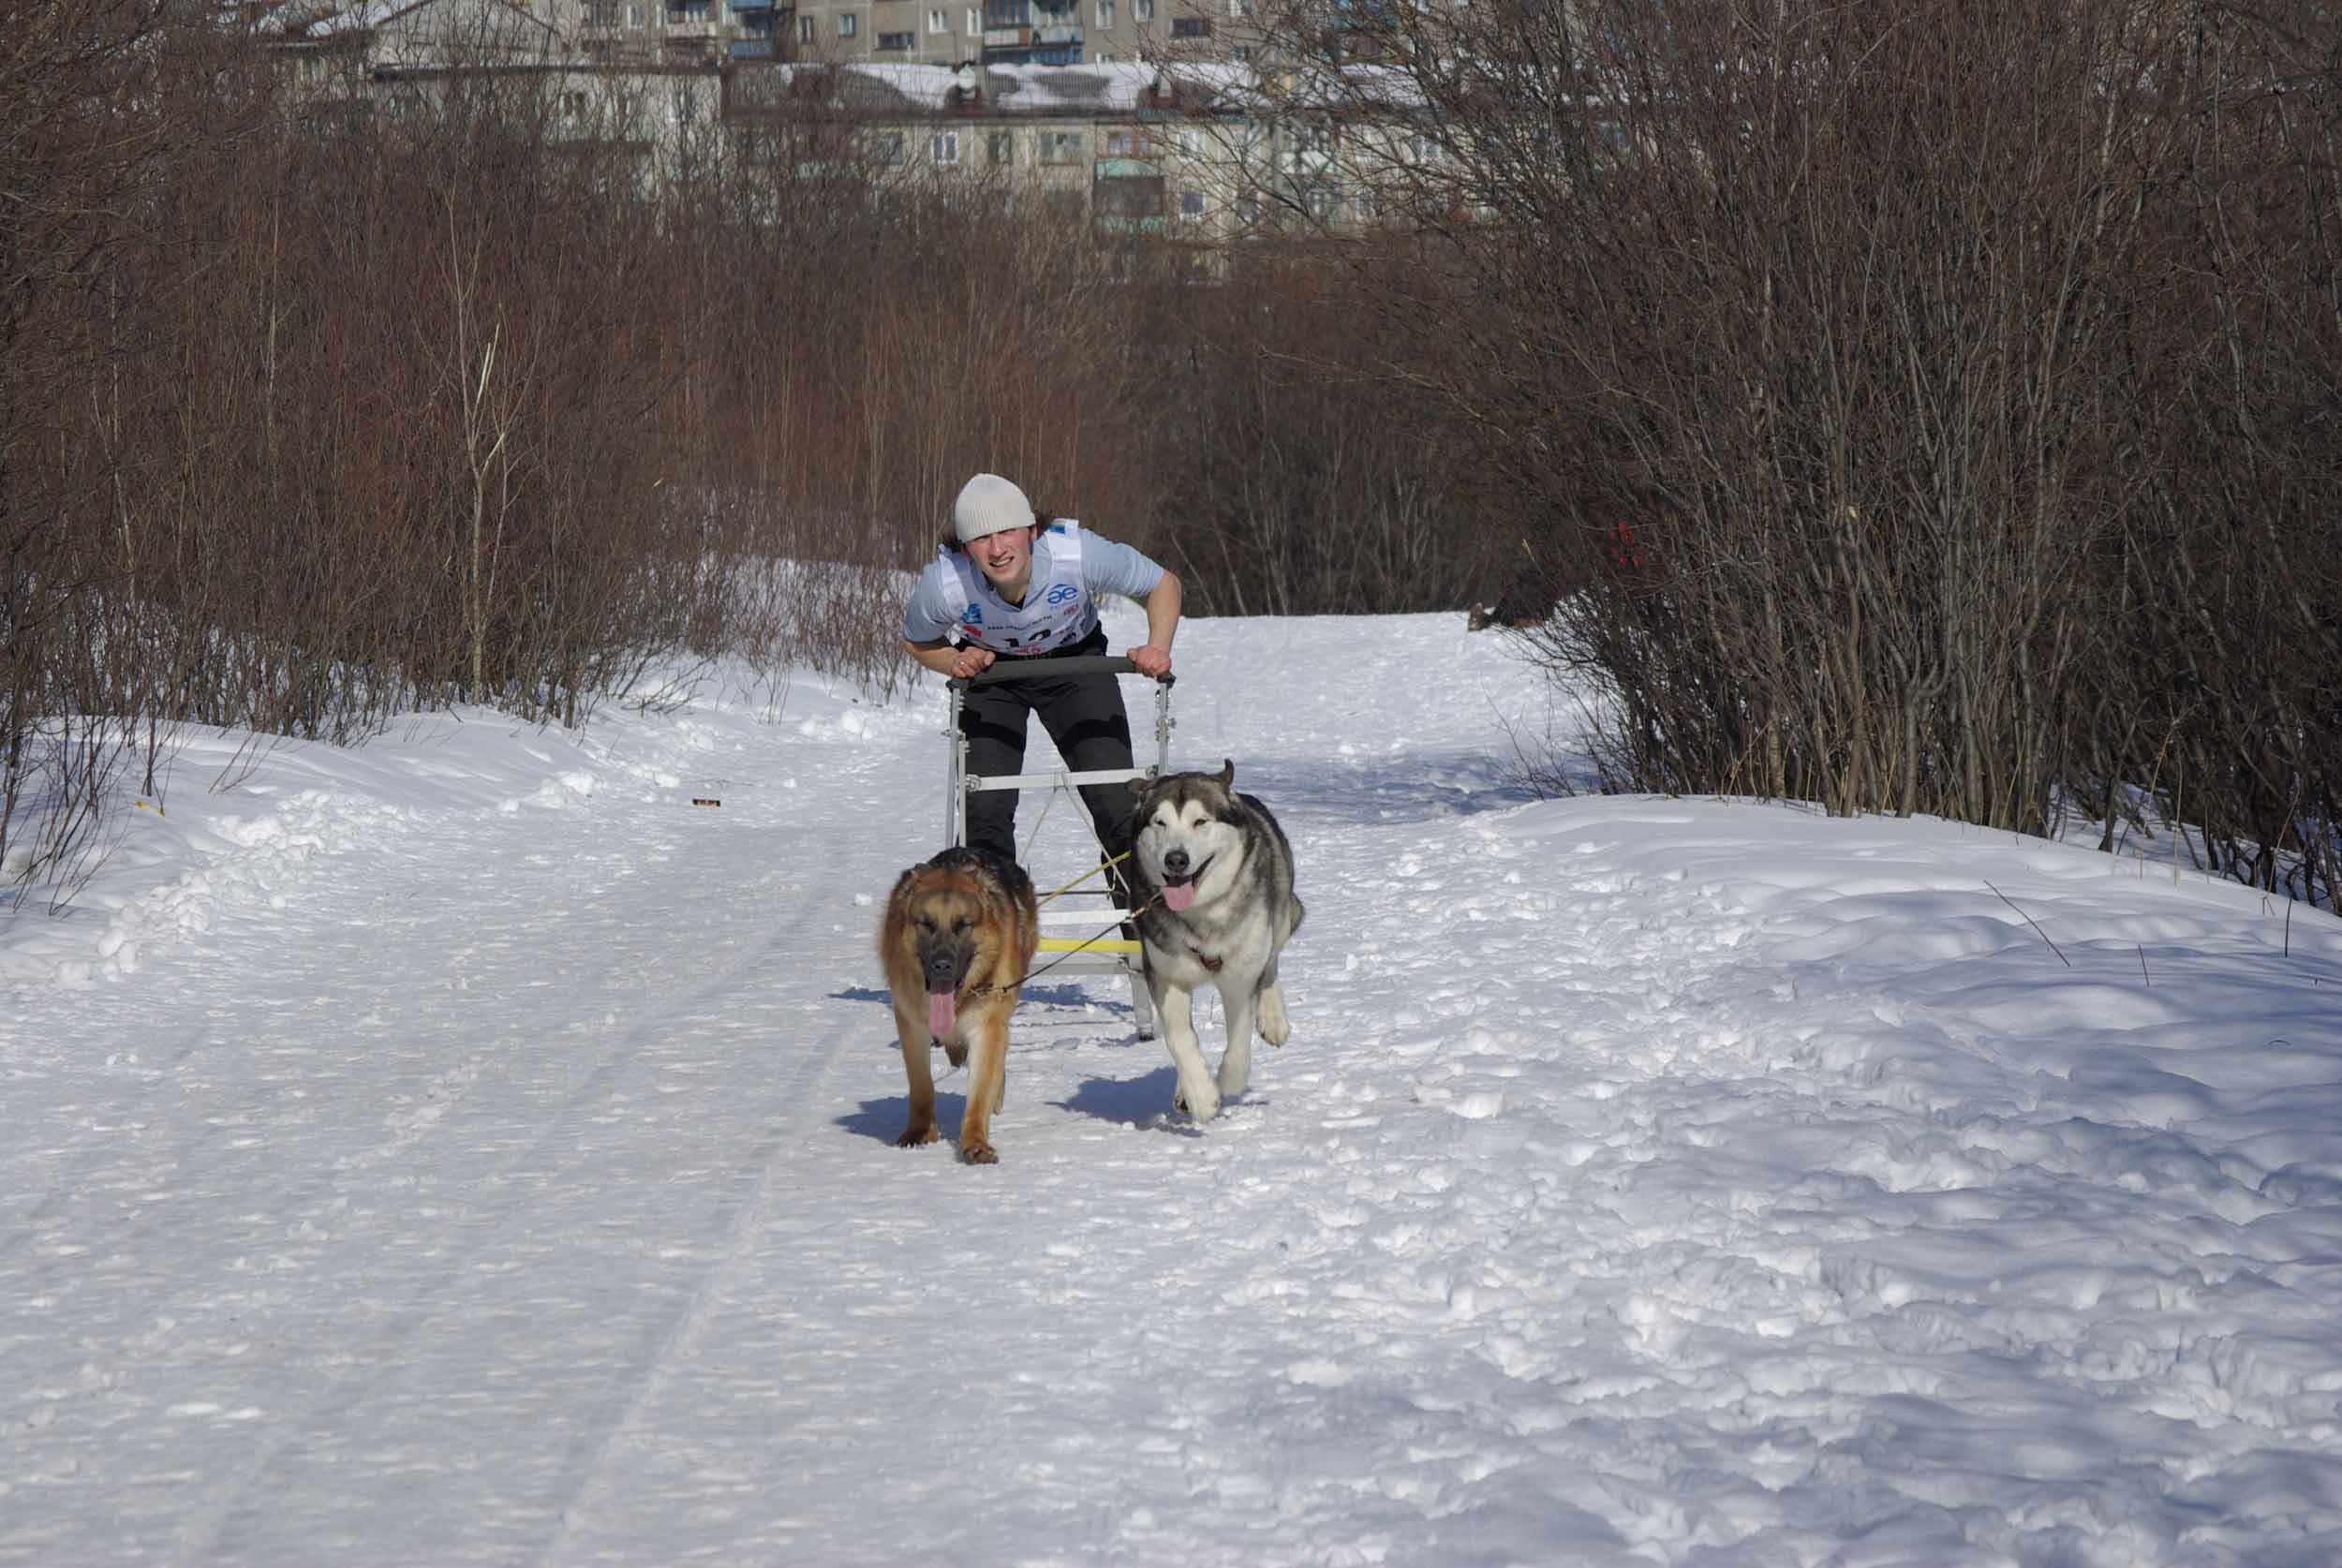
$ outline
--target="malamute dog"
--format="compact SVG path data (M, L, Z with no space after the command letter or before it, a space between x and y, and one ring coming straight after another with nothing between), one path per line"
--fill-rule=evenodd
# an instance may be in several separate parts
M1241 1093L1248 1086L1253 1029L1273 1045L1282 1044L1291 1031L1277 977L1280 954L1304 916L1295 891L1290 843L1262 802L1234 791L1232 760L1215 775L1192 772L1165 776L1142 788L1133 817L1134 888L1146 978L1178 1078L1175 1104L1200 1120L1214 1117L1223 1097ZM1216 1077L1208 1073L1193 1023L1192 993L1206 983L1216 986L1223 1003L1228 1038Z
M877 943L891 992L909 1088L909 1117L897 1146L914 1146L937 1139L929 1051L941 1042L953 1067L963 1065L972 1045L975 1057L957 1143L962 1159L971 1163L997 1163L987 1127L1003 1096L1009 1020L1037 948L1038 917L1033 886L1022 867L996 854L956 847L903 872L890 895Z

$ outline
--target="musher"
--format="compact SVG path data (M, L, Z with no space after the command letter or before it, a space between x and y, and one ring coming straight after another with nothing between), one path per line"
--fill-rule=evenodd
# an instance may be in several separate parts
M904 647L924 667L953 678L973 677L1002 658L1039 661L1108 652L1096 601L1103 593L1120 593L1145 605L1148 638L1124 653L1138 673L1158 680L1168 674L1183 594L1178 576L1132 547L1084 531L1074 519L1042 520L1016 483L981 472L969 481L954 502L953 529L912 589L902 617ZM1130 724L1116 674L1035 675L968 690L962 710L970 772L981 777L1021 773L1030 715L1037 713L1071 772L1134 767ZM1015 859L1016 791L1001 790L971 793L966 813L969 844ZM1082 784L1080 791L1108 858L1129 849L1123 836L1134 797L1128 784Z

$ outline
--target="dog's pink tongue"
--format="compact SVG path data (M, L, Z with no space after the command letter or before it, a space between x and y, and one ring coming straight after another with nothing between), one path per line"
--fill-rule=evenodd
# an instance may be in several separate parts
M956 992L949 990L938 990L929 992L930 1007L930 1031L939 1041L951 1035L956 1024Z
M1191 906L1194 896L1194 885L1192 880L1178 884L1166 884L1163 890L1164 902L1168 910L1174 912L1183 911Z

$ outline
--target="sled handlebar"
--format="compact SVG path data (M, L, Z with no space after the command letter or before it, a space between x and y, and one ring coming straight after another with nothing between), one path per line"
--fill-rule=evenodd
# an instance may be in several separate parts
M1138 673L1130 658L1120 656L1092 655L1062 658L1002 658L984 672L972 677L950 677L948 685L962 689L1033 678L1103 673L1119 674ZM1176 679L1176 674L1168 673L1159 678L1161 686L1169 687Z

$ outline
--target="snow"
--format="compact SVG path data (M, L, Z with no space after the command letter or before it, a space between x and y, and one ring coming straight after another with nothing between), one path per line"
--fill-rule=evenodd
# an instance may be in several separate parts
M802 672L778 687L711 673L668 712L608 709L580 736L473 712L419 719L355 752L191 732L161 800L117 811L120 838L62 918L27 907L0 935L0 1562L1315 1564L2320 1564L2342 1551L2342 929L2168 863L1929 821L1833 820L1790 805L1530 794L1507 781L1517 735L1566 710L1490 635L1429 617L1190 621L1178 643L1176 763L1236 769L1289 829L1310 912L1283 964L1294 1039L1256 1054L1252 1091L1203 1126L1174 1114L1164 1049L1135 1039L1119 982L1037 977L1016 1019L997 1168L896 1146L905 1087L870 942L892 877L940 845L943 694L930 682L886 703ZM1086 827L1076 802L1029 800L1019 820L1044 888L1073 876ZM940 1095L948 1141L965 1077Z

